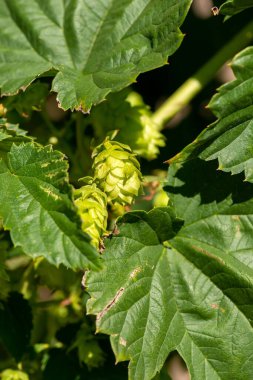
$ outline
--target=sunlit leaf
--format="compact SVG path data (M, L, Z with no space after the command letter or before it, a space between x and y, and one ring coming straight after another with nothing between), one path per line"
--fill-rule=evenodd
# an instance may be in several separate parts
M137 76L141 73L166 64L168 55L174 53L181 43L183 36L179 29L187 13L191 0L183 0L179 1L171 0L103 0L98 1L82 0L71 0L67 1L55 0L40 1L36 0L0 0L0 87L4 95L15 94L20 88L25 89L35 78L51 69L55 69L57 73L53 82L52 89L58 93L58 98L63 109L79 109L87 112L92 105L101 102L109 92L118 90L135 81Z
M129 371L129 379L138 380L151 380L162 367L170 352L177 350L186 362L193 380L206 379L228 380L234 378L242 380L251 376L253 355L253 315L252 311L253 291L253 263L252 254L253 246L252 229L253 217L252 184L244 184L239 192L238 184L242 185L241 178L232 177L224 173L216 173L213 164L198 160L184 166L174 165L170 171L168 189L172 206L179 220L175 218L170 208L158 208L149 213L139 212L127 214L121 219L118 225L119 234L107 243L104 255L105 267L101 273L88 275L87 288L91 296L88 305L89 313L97 315L97 331L110 334L113 348L118 361L130 360Z

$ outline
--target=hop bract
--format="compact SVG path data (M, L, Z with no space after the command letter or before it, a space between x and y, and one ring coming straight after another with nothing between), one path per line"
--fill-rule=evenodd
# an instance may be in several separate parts
M80 215L82 223L82 227L83 231L90 235L92 239L92 242L95 247L99 247L100 238L106 230L108 213L107 212L107 198L105 193L103 193L94 183L83 186L79 189L75 190L75 204L78 210L78 214Z
M156 158L159 153L159 148L165 146L165 137L160 133L158 125L153 121L151 112L148 106L144 103L142 98L138 93L129 91L129 88L115 94L111 94L107 97L107 101L100 104L93 109L90 116L90 122L94 125L95 133L98 138L104 137L109 131L118 130L117 141L130 146L133 152L146 159L151 160Z
M141 178L140 165L134 154L132 152L129 146L120 143L116 141L111 141L107 138L103 143L96 148L93 154L94 160L93 168L94 172L94 179L98 185L107 195L109 203L125 205L132 203L135 197L141 193Z
M120 130L121 139L131 146L131 141L135 142L134 143L133 150L138 154L143 157L149 160L155 159L159 153L159 148L165 146L165 138L159 131L158 125L154 122L152 118L152 114L149 108L143 101L142 97L138 93L134 92L130 92L126 98L126 102L128 102L131 106L131 121L130 125L132 129L133 137L129 132L127 126Z

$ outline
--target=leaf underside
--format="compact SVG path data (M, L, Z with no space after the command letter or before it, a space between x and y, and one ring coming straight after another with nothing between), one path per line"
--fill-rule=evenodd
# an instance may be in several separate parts
M66 1L58 0L0 0L0 87L4 95L15 94L20 88L25 89L35 78L51 69L55 69L57 73L53 81L52 90L58 93L58 99L63 109L75 109L87 112L92 105L101 102L109 92L119 90L133 82L140 73L156 68L165 64L168 56L175 52L181 42L183 36L179 29L187 13L191 0L122 0L98 0L94 2L87 0L70 0Z
M136 380L151 380L161 368L170 352L176 349L185 360L193 380L206 379L250 379L252 375L253 345L253 311L251 306L253 299L253 263L252 252L253 246L252 229L253 217L252 184L245 183L241 189L241 177L215 171L215 164L196 159L182 166L175 164L170 169L168 190L174 212L181 220L181 224L175 218L170 208L158 208L149 213L139 212L127 214L122 218L118 226L120 233L107 243L102 272L88 275L87 288L91 296L88 305L88 312L97 315L97 331L110 334L117 361L130 360L129 371L129 378Z
M88 236L81 232L80 223L71 199L71 189L68 183L68 177L67 173L68 165L63 154L53 150L50 146L42 147L30 142L17 145L12 143L9 151L0 162L0 188L1 198L0 213L5 228L10 230L13 243L17 246L21 246L25 253L34 258L42 255L50 262L56 265L62 264L73 269L99 268L99 261L95 249L90 245Z
M248 47L236 56L232 63L233 70L236 76L235 80L224 85L220 88L218 93L214 96L209 105L210 108L219 119L203 131L195 140L176 156L169 161L172 162L182 162L197 157L206 160L218 159L219 163L219 169L234 174L245 172L246 181L253 182L253 82L253 47Z

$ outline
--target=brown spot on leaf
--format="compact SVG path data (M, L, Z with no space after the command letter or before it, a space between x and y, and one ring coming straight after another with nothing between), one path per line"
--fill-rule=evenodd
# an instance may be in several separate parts
M200 247L193 245L192 244L192 248L198 252L199 252L217 261L223 265L225 264L224 260L223 260L220 258L209 252L201 247Z
M82 289L85 290L86 288L86 284L88 271L86 270L83 275L81 282Z
M219 304L214 303L212 305L211 303L211 308L213 309L220 310L223 314L225 311L226 310L218 305Z
M39 186L41 190L45 192L48 196L53 198L53 199L57 201L58 200L60 199L60 196L55 193L50 189L46 187L44 187L41 185Z
M120 345L124 346L125 348L127 344L127 341L122 337L120 337L119 341Z
M85 108L83 104L78 105L80 106L75 107L75 110L79 112L79 111L83 113L84 114L90 114L90 110L89 108Z
M117 303L119 299L122 295L125 289L122 286L117 292L113 299L109 302L101 312L97 314L97 322L99 322L99 321L113 306Z
M135 268L132 272L131 271L130 278L134 279L137 275L137 274L141 272L142 268L140 267Z
M103 241L103 240L100 239L99 244L99 253L102 254L105 250L105 245Z

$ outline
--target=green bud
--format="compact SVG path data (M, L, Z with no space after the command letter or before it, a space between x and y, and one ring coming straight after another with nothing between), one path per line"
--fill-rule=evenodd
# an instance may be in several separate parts
M94 108L91 113L90 118L91 123L94 125L95 133L98 138L104 138L111 131L118 130L117 141L130 146L133 152L148 160L155 159L159 153L159 147L165 146L165 137L160 133L158 125L153 121L151 112L148 106L143 101L142 97L135 92L130 92L128 88L118 93L109 95L107 101L102 103Z
M156 194L153 201L153 206L156 207L164 207L168 205L169 199L168 195L167 194L164 190L160 189Z
M107 139L95 149L93 153L94 161L93 165L94 179L98 185L107 195L108 201L114 204L126 205L133 203L134 198L141 193L141 179L140 164L131 150L129 146Z
M111 205L110 211L109 213L112 219L115 219L120 216L124 215L127 211L128 206L124 206L119 204L113 204L115 205Z
M97 188L96 184L92 183L84 186L79 189L75 190L75 204L78 210L82 223L82 230L91 236L93 245L98 248L101 235L106 231L108 214L107 211L107 199L106 194Z

